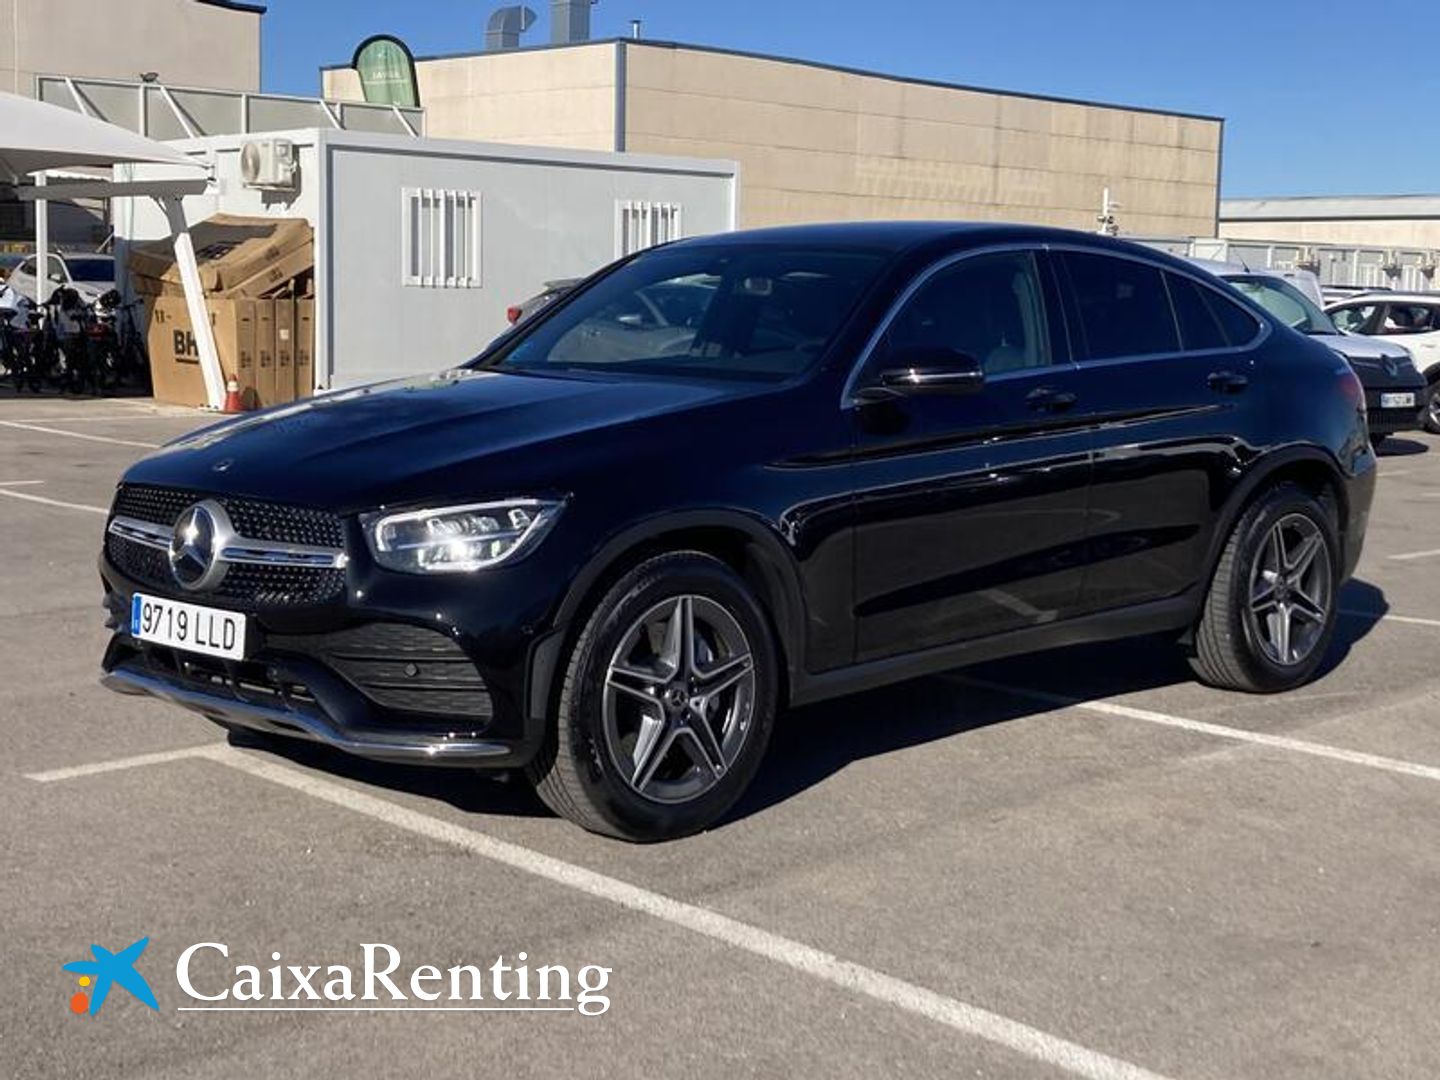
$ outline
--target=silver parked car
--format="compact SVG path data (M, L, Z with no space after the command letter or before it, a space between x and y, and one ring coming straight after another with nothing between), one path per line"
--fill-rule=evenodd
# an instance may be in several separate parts
M56 288L67 287L74 289L85 303L93 303L102 295L115 287L115 264L113 256L101 254L66 254L50 253L47 296ZM24 259L11 273L8 283L21 295L33 301L37 299L36 257L32 255Z

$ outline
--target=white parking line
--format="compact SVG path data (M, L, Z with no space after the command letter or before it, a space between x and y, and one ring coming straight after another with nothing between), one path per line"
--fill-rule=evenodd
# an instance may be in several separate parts
M26 779L42 783L51 783L134 768L166 763L189 758L203 757L212 758L216 750L224 748L226 744L218 743L167 751L155 752L123 758L29 774L25 774Z
M1440 549L1432 549L1428 550L1392 555L1388 556L1391 560L1402 561L1408 561L1440 556Z
M1343 616L1360 618L1361 617L1381 621L1440 628L1440 620L1391 614L1380 614L1355 610L1343 609L1339 612Z
M0 426L21 430L50 434L90 441L150 449L157 449L161 444L94 435L35 424L4 420L0 420Z
M0 497L15 499L62 508L105 515L109 512L107 508L58 500L36 495L13 491L0 487Z
M947 677L960 684L1105 715L1127 718L1229 740L1249 743L1423 779L1440 781L1440 767L1421 764L1283 736L1279 736L1179 717L1104 701L1090 701L995 682L988 680L957 675Z
M0 487L31 486L42 485L47 481L34 479L28 480L18 480L0 481Z
M898 1008L1088 1080L1167 1080L1162 1075L1048 1033L1021 1022L863 966L761 928L403 806L296 769L245 755L226 746L213 745L151 756L157 761L201 757L425 838L448 845L583 894L632 910L782 965L819 980ZM75 776L110 770L102 763L69 771ZM129 768L152 762L133 757L110 765L114 768ZM50 781L70 778L63 769L30 777Z

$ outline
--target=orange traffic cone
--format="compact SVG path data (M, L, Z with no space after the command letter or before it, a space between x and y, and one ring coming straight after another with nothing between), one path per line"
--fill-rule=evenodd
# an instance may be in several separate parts
M234 414L246 411L237 379L231 378L228 382L226 388L226 394L223 406L222 412L226 414Z

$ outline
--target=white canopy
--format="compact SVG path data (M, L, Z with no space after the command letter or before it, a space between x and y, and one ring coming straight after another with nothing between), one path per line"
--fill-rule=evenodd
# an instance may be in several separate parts
M204 189L206 166L173 148L104 121L40 101L0 92L0 180L16 184L21 199L36 202L37 289L40 300L45 297L48 261L47 198L105 197L125 194L154 196L166 207L175 241L175 249L210 407L219 408L224 396L223 378L191 239L179 200L181 194ZM156 163L202 170L197 179L137 184L107 182L48 186L46 169L107 168L129 163Z
M0 91L0 179L15 183L24 183L28 175L42 170L85 166L110 167L120 163L143 162L197 166L197 162L167 145L144 137L112 124L57 106Z

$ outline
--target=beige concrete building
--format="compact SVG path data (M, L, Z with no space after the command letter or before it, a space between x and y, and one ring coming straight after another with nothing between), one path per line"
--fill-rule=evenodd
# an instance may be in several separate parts
M167 84L258 92L260 84L260 24L264 7L226 0L0 0L0 89L25 96L35 95L35 76L47 74L135 80L141 72L155 72Z
M1394 196L1301 197L1223 200L1220 212L1220 235L1227 238L1284 241L1309 245L1348 245L1400 249L1405 248L1440 249L1440 195L1404 195Z
M1026 95L922 81L792 60L654 41L612 40L417 60L420 94L431 136L732 159L741 166L740 220L746 227L805 221L883 218L955 218L1029 221L1093 230L1106 187L1118 204L1122 232L1140 235L1215 235L1223 121L1214 118ZM323 71L323 96L353 100L361 97L357 74L346 66Z

